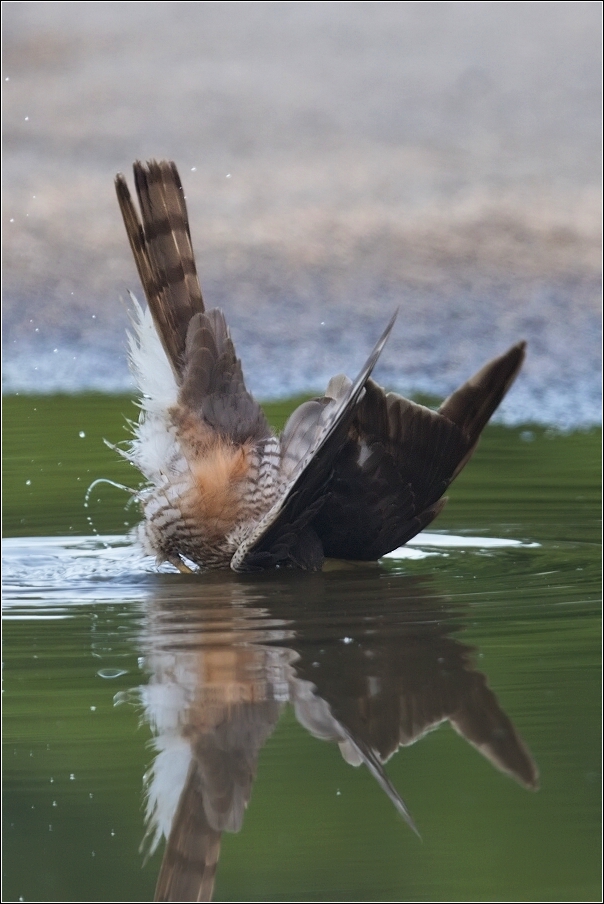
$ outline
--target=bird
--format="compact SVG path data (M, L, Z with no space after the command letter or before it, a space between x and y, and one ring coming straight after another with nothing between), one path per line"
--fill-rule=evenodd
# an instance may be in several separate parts
M144 552L186 573L221 568L244 572L286 567L318 572L327 558L372 562L408 542L435 519L447 501L443 494L471 458L481 433L518 374L525 357L526 342L520 341L484 366L434 410L383 389L370 377L395 323L396 311L354 381L341 374L331 379L323 396L301 403L278 436L247 388L223 310L205 308L195 262L184 190L175 162L151 160L133 163L138 212L123 174L117 174L114 187L147 304L144 310L134 297L129 349L130 366L140 393L140 415L123 455L140 471L146 483L135 493L144 514L137 533Z

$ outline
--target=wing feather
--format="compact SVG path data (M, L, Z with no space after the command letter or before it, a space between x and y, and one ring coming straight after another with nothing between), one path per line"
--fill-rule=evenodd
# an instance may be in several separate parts
M291 530L296 526L300 529L307 527L307 512L316 510L323 501L336 457L345 443L358 401L393 328L397 314L395 313L368 358L354 383L338 376L330 382L330 392L322 399L301 406L302 412L295 412L291 423L284 430L282 444L287 462L288 476L275 503L244 540L230 562L235 571L248 571L259 553L266 562L266 554L282 532ZM305 568L320 568L323 556L318 554ZM312 546L312 542L305 537L307 545ZM269 564L280 564L273 559Z
M373 560L402 545L422 530L439 514L446 502L442 495L467 462L475 449L481 432L514 380L524 360L525 344L519 343L487 364L444 402L438 413L393 393L387 393L371 380L367 381L365 394L357 406L347 441L334 464L331 492L313 524L327 557Z
M203 421L204 425L236 444L258 440L273 435L261 408L246 388L240 361L236 356L234 346L223 313L215 309L204 313L195 314L189 324L183 357L184 363L178 402L187 410L192 412Z

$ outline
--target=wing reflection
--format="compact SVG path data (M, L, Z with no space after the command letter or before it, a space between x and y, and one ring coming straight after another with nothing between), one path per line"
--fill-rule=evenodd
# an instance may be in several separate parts
M417 831L404 803L382 766L400 747L412 744L446 720L494 765L528 788L537 788L538 772L532 757L480 672L473 667L474 650L455 637L463 626L460 614L437 593L430 578L393 576L374 567L315 574L289 573L239 577L219 572L199 579L173 581L167 576L149 603L142 644L150 682L141 690L146 718L153 729L156 757L148 777L147 817L152 851L163 835L168 839L154 898L159 901L211 901L222 832L240 830L256 773L259 752L276 725L287 701L293 705L298 721L315 737L336 742L345 760L354 766L364 763L409 825Z

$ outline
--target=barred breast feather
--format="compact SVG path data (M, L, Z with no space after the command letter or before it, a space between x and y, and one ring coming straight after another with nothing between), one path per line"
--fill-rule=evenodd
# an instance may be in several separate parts
M280 438L272 431L261 409L247 389L223 312L205 309L196 268L183 189L174 162L135 162L134 175L139 215L122 174L115 179L118 201L148 306L144 311L134 299L133 332L130 338L130 365L140 390L140 417L126 456L140 471L147 482L139 494L144 516L138 533L145 551L184 570L229 567L241 571L283 566L319 570L326 556L372 561L408 541L437 517L445 503L443 492L471 457L483 429L520 370L526 352L522 341L487 364L434 411L382 390L370 376L394 325L393 317L354 382L343 375L332 378L324 396L303 404L291 416Z

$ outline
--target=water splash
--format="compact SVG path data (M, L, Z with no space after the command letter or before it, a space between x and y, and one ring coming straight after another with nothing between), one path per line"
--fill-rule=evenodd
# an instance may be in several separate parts
M139 495L138 491L110 479L106 478L98 478L91 483L86 491L84 499L84 508L87 509L89 508L90 497L93 490L97 485L104 483L126 492L130 495L127 506L137 499ZM94 536L98 537L100 536L95 526L91 515L87 513L86 519Z

